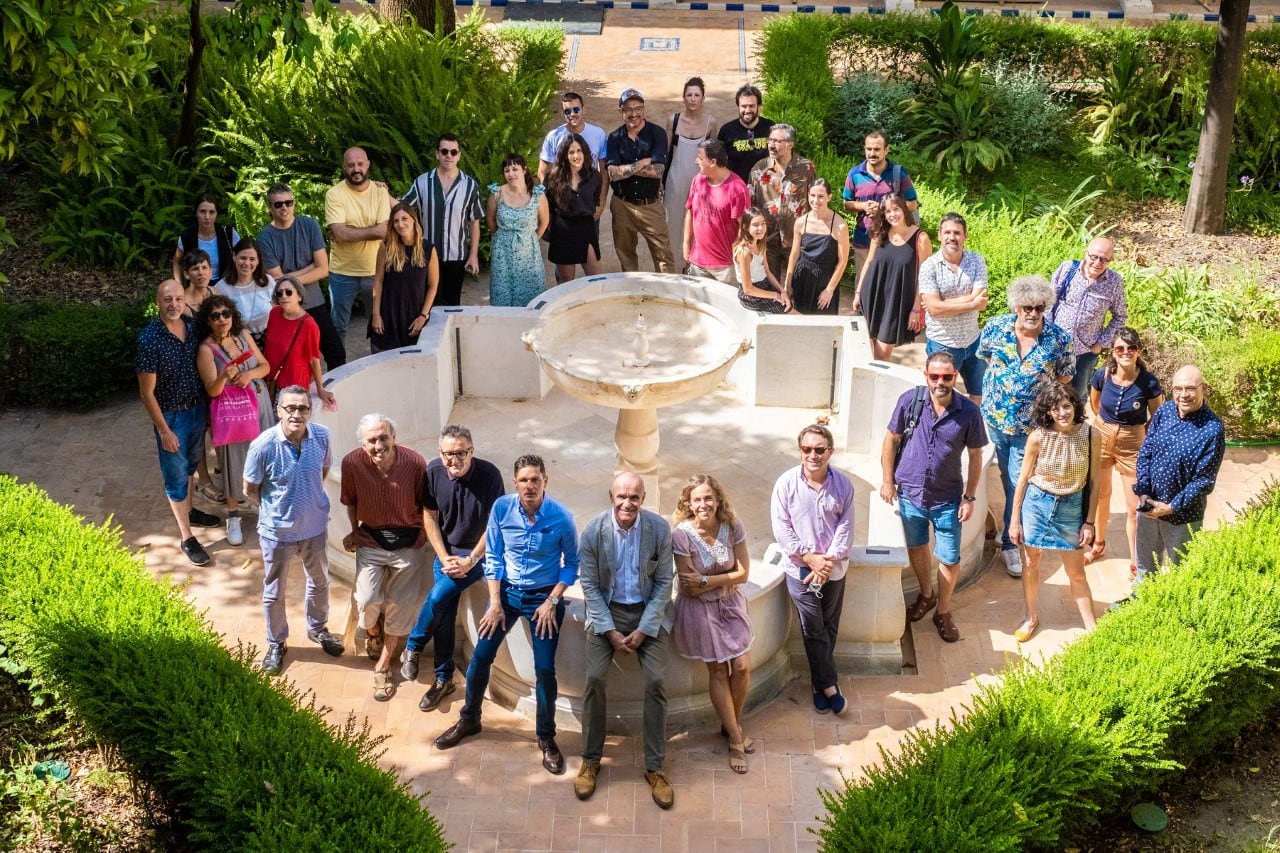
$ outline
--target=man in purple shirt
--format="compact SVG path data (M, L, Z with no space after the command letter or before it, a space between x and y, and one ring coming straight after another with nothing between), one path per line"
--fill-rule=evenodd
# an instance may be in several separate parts
M1099 237L1088 244L1083 261L1064 261L1053 275L1051 283L1056 295L1054 305L1047 319L1067 332L1072 338L1071 354L1077 359L1073 386L1082 400L1089 400L1089 386L1100 351L1109 347L1115 335L1127 323L1127 306L1122 276L1108 267L1115 255L1112 240ZM1110 321L1103 324L1109 313Z
M770 499L773 534L785 557L783 566L788 590L797 609L810 671L814 708L819 714L844 712L847 703L839 690L834 653L843 603L846 571L853 530L853 486L848 477L829 465L834 444L832 434L826 427L817 424L804 427L797 439L802 463L779 476Z
M933 622L944 642L956 642L960 636L951 614L951 597L957 582L962 523L970 519L976 499L975 492L982 472L981 449L988 441L979 407L965 396L954 392L957 370L951 353L940 351L929 356L924 370L928 385L904 393L896 403L883 444L881 498L891 505L897 499L911 565L919 582L919 595L907 611L910 621L916 622L936 606ZM928 549L930 524L934 531L934 555L939 563L939 591L934 592ZM965 477L961 478L961 459L967 450L968 462ZM913 409L916 413L914 428L910 427ZM915 408L918 394L922 404Z

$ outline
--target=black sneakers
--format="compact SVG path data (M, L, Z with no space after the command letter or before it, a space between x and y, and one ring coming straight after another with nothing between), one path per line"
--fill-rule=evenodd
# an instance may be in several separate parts
M214 515L202 511L194 507L189 510L188 516L189 522L192 526L206 528L216 528L221 526L221 519Z
M205 566L211 562L211 557L196 538L194 536L184 540L181 544L181 548L184 554L191 563L198 567Z

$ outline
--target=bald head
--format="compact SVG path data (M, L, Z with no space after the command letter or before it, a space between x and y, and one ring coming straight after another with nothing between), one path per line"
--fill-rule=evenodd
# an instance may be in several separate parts
M1172 396L1177 408L1180 417L1185 417L1203 407L1207 390L1203 375L1199 368L1193 365L1187 365L1180 368L1174 375L1172 383Z
M633 472L621 472L615 476L610 488L610 497L613 508L614 517L619 527L629 529L635 524L646 494L643 478Z
M367 184L368 178L369 161L366 153L362 148L352 147L345 151L343 157L343 172L347 182L354 189L363 190Z
M1114 256L1114 246L1111 240L1104 238L1097 238L1088 244L1083 265L1086 276L1091 279L1099 279L1106 271Z
M162 320L168 325L181 322L181 316L186 307L183 287L177 280L167 279L158 285L156 295L157 309Z

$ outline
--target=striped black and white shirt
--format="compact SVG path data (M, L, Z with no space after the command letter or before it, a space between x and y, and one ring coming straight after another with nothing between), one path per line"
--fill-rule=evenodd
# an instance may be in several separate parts
M414 207L419 211L425 236L435 245L442 262L465 261L470 253L471 222L482 219L484 214L480 201L478 183L472 177L461 171L446 194L437 175L438 170L433 169L414 180L402 201Z

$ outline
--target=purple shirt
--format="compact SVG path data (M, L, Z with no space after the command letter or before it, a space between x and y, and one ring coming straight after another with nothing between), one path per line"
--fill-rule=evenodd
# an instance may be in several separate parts
M1063 293L1046 319L1069 333L1072 338L1071 354L1078 356L1090 351L1096 343L1108 348L1116 332L1127 323L1127 307L1122 276L1109 267L1097 281L1088 280L1082 264L1077 264L1075 273L1063 292L1062 284L1075 262L1066 260L1056 271L1051 281L1055 293ZM1109 311L1111 318L1109 323L1102 325Z
M959 503L963 494L965 473L962 464L962 458L967 450L984 447L988 442L985 426L978 406L962 394L953 391L951 401L939 417L927 395L916 428L903 450L895 478L900 493L918 507L930 509ZM916 390L912 388L899 398L888 425L888 431L900 437L905 431Z
M775 483L771 500L771 514L774 537L788 560L784 565L786 573L798 579L809 570L801 558L805 553L818 552L831 557L836 563L829 580L839 580L846 574L854 523L853 486L848 477L833 467L829 467L827 478L820 489L811 488L805 479L801 467L797 466L782 474Z

